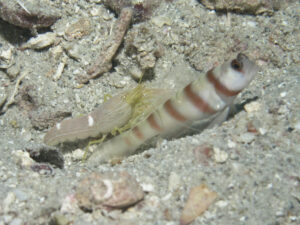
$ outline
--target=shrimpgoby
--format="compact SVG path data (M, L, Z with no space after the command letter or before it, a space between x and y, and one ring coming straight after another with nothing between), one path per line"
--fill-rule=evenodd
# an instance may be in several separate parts
M194 124L202 128L220 123L226 119L235 98L242 90L248 86L256 74L258 69L254 62L250 61L246 55L239 53L236 58L212 69L208 71L205 75L199 74L199 78L192 82L177 92L165 91L158 89L145 89L145 96L140 90L114 96L98 108L87 115L76 118L64 120L48 131L44 138L45 144L54 145L64 142L70 142L109 133L115 128L119 128L127 124L134 114L135 108L136 100L148 103L141 106L144 108L142 113L128 131L123 132L97 147L93 154L89 157L88 161L92 163L102 163L110 160L119 159L135 153L138 148L144 143L156 136L164 136L178 132ZM147 95L151 95L154 100L149 102L145 101Z
M89 158L88 161L92 163L101 163L122 158L132 154L144 143L155 136L178 132L192 123L196 122L201 125L202 121L206 123L210 120L210 124L218 124L226 119L235 98L242 90L248 86L256 74L258 69L254 62L250 61L246 55L239 53L236 58L210 70L203 76L190 83L167 100L150 113L145 119L137 124L129 130L115 137L99 146Z

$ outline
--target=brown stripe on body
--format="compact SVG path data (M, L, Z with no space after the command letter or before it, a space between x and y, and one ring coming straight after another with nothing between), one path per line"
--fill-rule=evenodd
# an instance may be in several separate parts
M123 139L127 145L127 146L131 147L132 145L132 143L129 138L125 136L124 138L123 136Z
M221 82L216 79L214 73L213 74L213 69L212 69L207 72L207 77L209 81L215 88L218 92L228 97L231 97L236 95L242 90L234 91L230 90L224 86Z
M141 140L144 140L144 136L140 129L139 130L138 126L135 126L132 130L136 137Z
M157 122L154 116L154 113L152 113L147 119L147 120L151 127L152 128L157 131L159 132L163 130L162 129Z
M183 122L187 121L187 119L181 114L176 110L172 104L171 99L169 99L169 100L165 102L164 107L169 114L170 115L175 119L178 121Z
M205 113L212 114L216 112L213 108L209 106L209 104L192 90L192 85L191 83L184 88L184 92L190 102L197 108L202 112Z

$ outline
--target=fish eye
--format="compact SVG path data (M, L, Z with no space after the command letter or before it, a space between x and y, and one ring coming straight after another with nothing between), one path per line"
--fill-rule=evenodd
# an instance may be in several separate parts
M235 60L232 60L231 65L232 68L237 71L241 71L243 66L241 62L240 63L237 59L233 59Z

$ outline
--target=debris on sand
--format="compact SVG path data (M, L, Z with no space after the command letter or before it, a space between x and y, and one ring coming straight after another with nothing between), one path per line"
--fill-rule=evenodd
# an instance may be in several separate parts
M16 1L6 1L0 0L0 17L9 23L20 27L29 29L36 33L36 29L40 28L49 27L55 23L60 17L57 11L50 6L44 4L40 1L35 0L35 1L20 0Z
M180 220L180 225L187 225L194 221L194 219L202 214L212 203L216 198L217 197L217 193L212 191L204 184L202 184L202 185L194 187L190 191L188 199L182 213Z
M110 70L112 67L112 60L116 53L119 47L123 40L125 34L130 24L132 17L132 9L130 8L126 8L122 9L121 13L113 29L112 34L112 40L105 46L103 48L100 54L97 58L97 59L94 63L88 70L88 75L85 76L80 78L80 82L82 83L86 83L91 79L95 78Z
M279 10L280 6L280 1L278 0L252 0L254 1L242 0L237 1L235 0L199 0L203 5L209 9L212 9L218 11L223 11L225 12L232 11L240 13L244 13L255 14L255 15L265 13L272 15L274 11Z
M81 208L90 210L100 208L106 208L104 207L122 209L130 206L134 204L143 199L144 195L142 188L138 183L131 175L124 171L120 172L93 173L87 177L82 180L78 185L76 189L76 196L78 203Z

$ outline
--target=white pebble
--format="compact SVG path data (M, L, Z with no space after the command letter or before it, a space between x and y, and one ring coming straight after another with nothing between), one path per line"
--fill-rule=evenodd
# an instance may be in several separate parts
M255 28L256 26L256 22L252 21L248 21L247 24L250 28L251 27Z
M33 159L31 158L30 157L29 153L27 152L25 152L21 150L14 150L13 152L12 150L12 155L13 155L16 162L19 166L28 168L29 167L34 163Z
M236 143L231 140L228 140L227 144L229 148L235 148L236 147Z
M180 188L181 184L181 180L180 176L176 173L175 172L171 172L169 177L168 186L168 190L171 192L175 191Z
M94 16L99 16L101 12L100 9L101 8L92 8L92 10L90 12L91 15Z
M13 50L14 49L10 48L6 50L5 50L0 53L0 57L5 60L7 61L11 60L13 54Z
M258 102L252 102L247 104L244 106L244 107L246 111L246 112L250 113L259 111L259 110L261 106L262 105Z
M219 208L223 208L227 206L228 204L228 202L226 201L221 200L217 202L216 201L216 206L221 207Z
M153 185L148 183L142 183L141 186L144 192L154 192L155 189Z
M280 95L282 97L286 97L287 93L288 92L281 92Z
M213 148L214 154L214 159L216 163L223 163L227 161L228 157L228 153L219 149L220 148L215 147Z
M75 149L77 150L73 151L72 155L72 159L77 161L78 160L82 160L85 153L86 152L81 149Z
M165 25L170 25L172 24L172 20L168 17L164 16L156 16L158 17L153 17L151 21L153 24L159 27L163 27Z
M263 135L267 133L267 130L264 128L259 128L258 130L261 135Z

